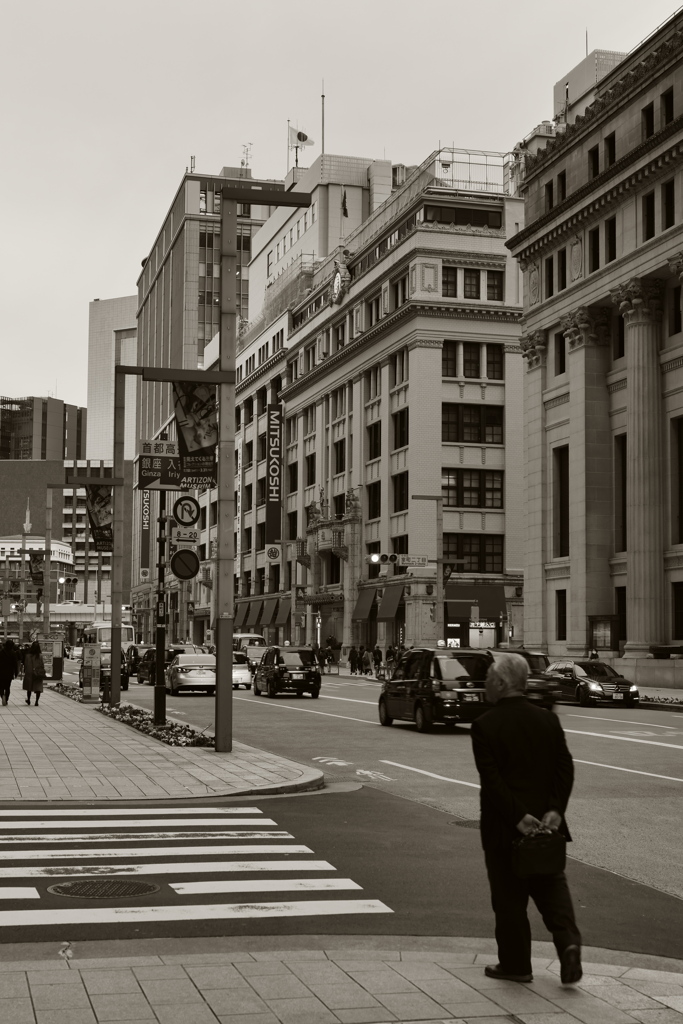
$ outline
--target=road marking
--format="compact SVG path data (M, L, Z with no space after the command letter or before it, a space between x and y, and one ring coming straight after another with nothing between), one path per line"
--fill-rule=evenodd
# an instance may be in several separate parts
M0 843L19 845L23 844L81 842L115 842L216 840L237 839L294 839L292 835L285 831L260 832L238 830L236 831L219 831L197 832L182 831L152 832L79 833L7 834L0 833Z
M243 873L281 871L337 871L334 866L325 861L286 860L242 861L222 861L204 861L179 863L169 862L128 864L68 865L29 867L0 867L0 878L17 878L21 877L40 878L86 876L96 877L101 876L141 875L219 873Z
M61 925L84 923L155 922L268 918L393 913L391 909L379 900L320 900L315 901L239 904L210 904L143 907L118 907L68 908L56 910L16 911L0 912L0 927Z
M356 774L362 776L366 776L370 779L374 781L397 781L379 772L368 770L356 770Z
M79 850L79 856L85 859L102 859L106 858L121 859L130 859L161 856L166 857L232 855L248 855L272 853L284 854L288 853L309 854L314 852L304 845L252 845L207 846L157 847L131 848L109 850L85 849ZM56 849L46 850L33 848L29 850L23 850L22 855L30 854L34 860L48 860L65 859L75 856L72 850ZM0 860L16 860L18 855L16 850L0 850Z
M362 889L362 886L347 878L331 878L327 879L271 879L217 880L197 882L168 883L180 895L191 895L203 893L236 892L262 892L335 890Z
M354 763L332 757L318 756L311 759L315 761L331 765L340 766L350 766Z
M359 699L340 697L333 696L321 693L320 696L326 699L330 699L350 702L361 703L371 705L375 707L377 706L377 701L367 701Z
M115 817L140 815L141 808L98 808L88 807L74 809L0 810L0 818L5 817L89 817L93 815L99 817L110 816ZM263 814L262 810L255 807L234 807L228 808L203 806L183 808L183 816L190 815L212 814L221 815L230 814L234 815L243 814ZM167 807L144 808L145 816L154 815L167 815L175 809Z
M39 899L40 897L37 889L33 887L8 887L0 887L0 899Z
M272 701L264 702L251 700L243 697L234 697L233 699L243 700L249 701L252 706L273 707L277 706L282 709L296 712L311 713L324 716L367 724L377 725L377 721L363 720L349 717L349 716L336 715L299 707L290 707L281 703L277 705Z
M631 773L644 775L650 777L658 778L671 781L683 782L683 779L674 777L670 777L662 775L615 766L581 760L574 758L574 762L588 765L595 766Z
M119 822L110 820L99 821L95 819L87 821L88 827L93 829L100 828L111 829L118 826L129 828L151 828L185 826L203 826L218 825L222 826L249 825L260 828L264 826L276 826L276 822L271 819L245 819L237 818L229 819L223 818L201 818L189 819L181 818L155 819L151 821L144 819L125 819ZM61 820L37 819L35 820L0 820L0 842L2 838L2 830L11 829L59 829L82 828L86 822L82 820Z
M575 717L581 719L588 719L611 722L615 722L629 725L638 724L638 720L617 720L600 716L595 716L572 714L570 714L565 717ZM672 729L672 726L660 725L655 723L647 722L648 728ZM679 732L682 730L674 730Z
M473 788L480 789L480 785L447 777L424 770L405 765L395 762L387 760L380 760L380 763L384 763L428 776L440 780L445 781Z
M590 736L600 738L650 745L654 745L667 748L683 750L683 745L673 744L650 740L638 739L632 737L622 736L615 734L605 734L576 730L563 730L567 733Z

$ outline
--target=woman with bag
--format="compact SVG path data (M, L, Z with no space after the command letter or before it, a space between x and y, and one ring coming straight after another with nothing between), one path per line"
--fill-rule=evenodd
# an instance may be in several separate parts
M24 668L23 688L27 693L26 704L30 705L31 692L35 693L35 705L38 706L40 695L43 691L43 682L46 675L46 671L39 642L34 641L26 654Z

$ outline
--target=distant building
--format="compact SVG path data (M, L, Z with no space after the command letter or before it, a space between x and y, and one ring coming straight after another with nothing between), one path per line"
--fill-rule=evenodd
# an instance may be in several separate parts
M23 397L17 398L2 396L0 400L0 460L58 460L66 458L85 458L87 415L87 410L51 397Z
M113 456L114 375L114 366L120 364L137 365L137 295L117 298L93 300L89 305L88 362L88 389L87 398L89 414L86 450L87 454L74 457L92 460L111 460ZM126 381L126 402L131 414L127 416L124 452L126 459L134 459L136 447L136 426L134 413L139 379L131 374Z

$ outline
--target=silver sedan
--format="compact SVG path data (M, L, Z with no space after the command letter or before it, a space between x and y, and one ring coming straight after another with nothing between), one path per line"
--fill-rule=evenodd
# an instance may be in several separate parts
M184 690L203 690L209 695L215 694L216 684L216 660L214 655L194 654L179 654L173 659L166 673L166 691L172 694L178 693Z

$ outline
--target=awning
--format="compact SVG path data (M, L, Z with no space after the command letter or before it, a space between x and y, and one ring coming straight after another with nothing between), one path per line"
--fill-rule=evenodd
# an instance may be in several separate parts
M249 602L245 601L238 605L236 611L233 627L233 631L238 631L242 626L249 607Z
M377 615L377 622L383 621L386 622L394 620L405 588L401 585L386 586L380 603Z
M291 604L291 598L285 597L280 600L278 611L273 625L278 626L285 626L290 616Z
M246 627L252 627L257 624L260 612L263 604L263 600L257 600L250 602L249 613L246 622Z
M264 601L260 625L263 626L267 626L271 625L273 617L274 617L277 603L277 598L271 598Z
M493 620L506 613L505 591L503 585L490 585L470 586L448 583L445 589L445 596L449 617L453 619L467 619L471 617L470 610L472 605L478 606L480 619Z
M360 591L352 617L352 621L364 620L368 618L371 609L374 602L376 591L375 587Z

